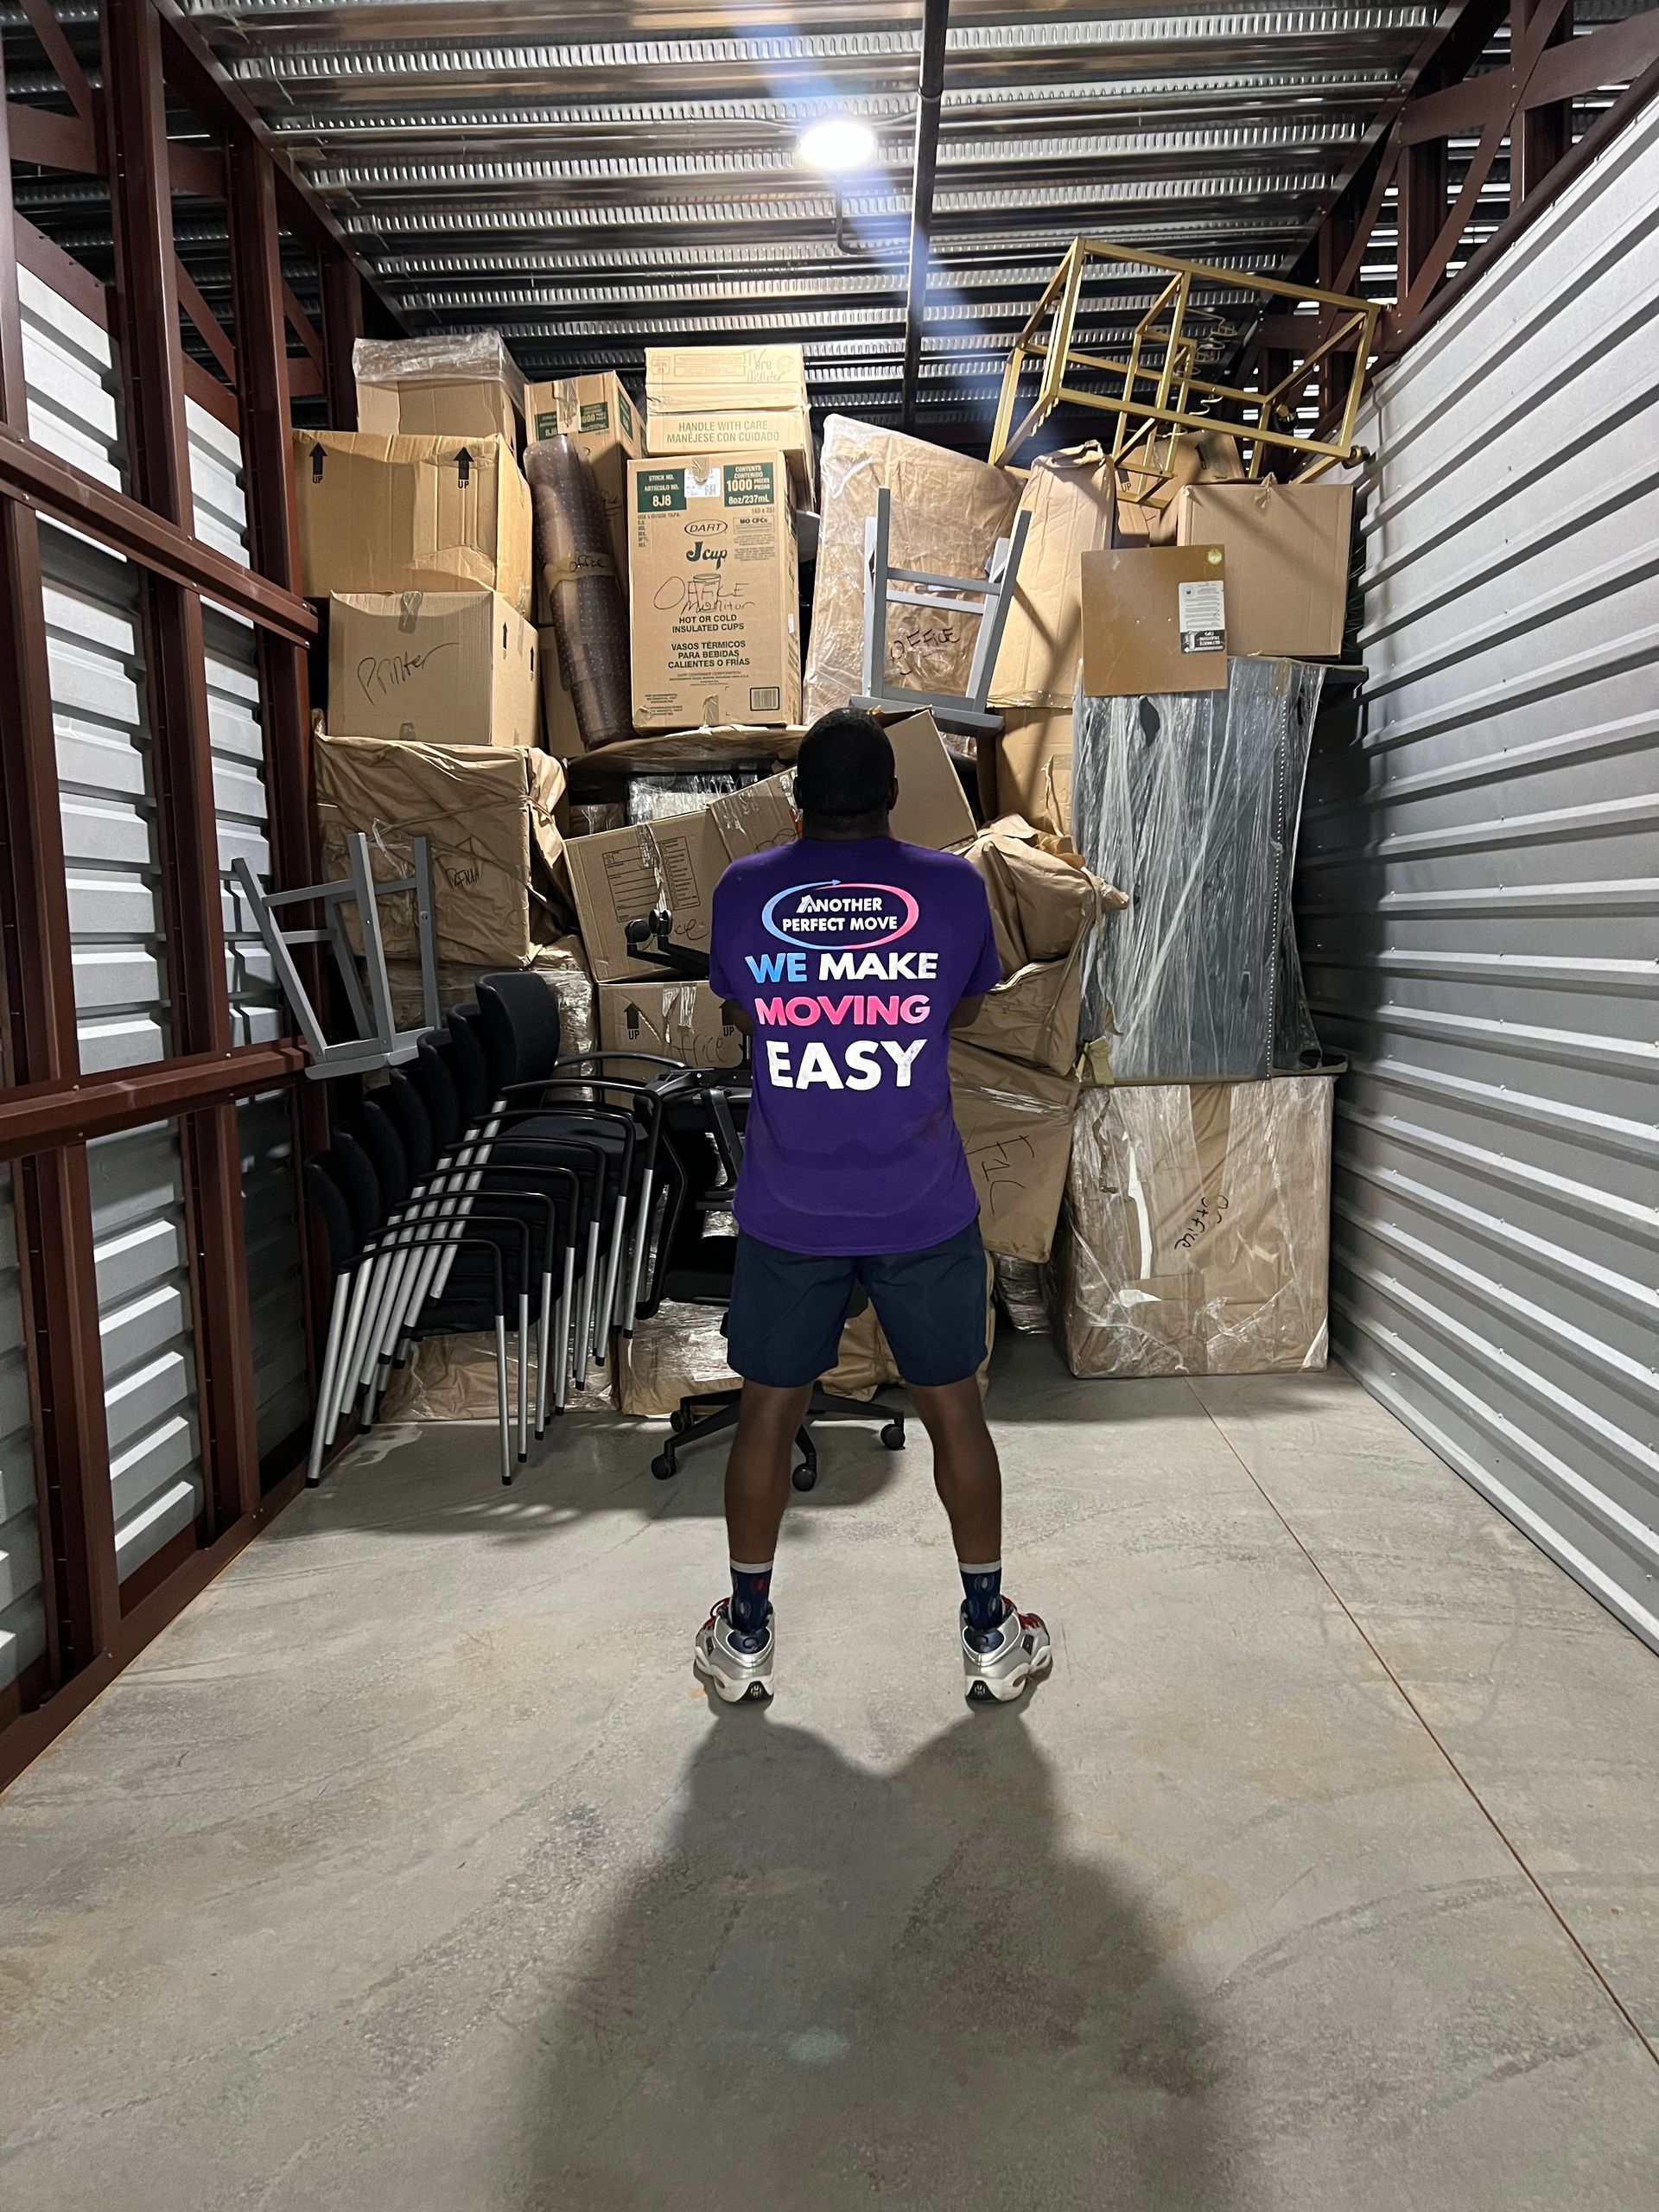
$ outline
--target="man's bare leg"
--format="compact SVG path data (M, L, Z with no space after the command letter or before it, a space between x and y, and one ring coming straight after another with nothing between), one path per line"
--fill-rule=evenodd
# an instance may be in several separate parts
M726 1470L724 1499L730 1556L734 1562L772 1562L790 1491L790 1472L794 1441L810 1400L812 1385L783 1389L745 1381L737 1428Z
M794 1440L810 1400L811 1385L779 1389L745 1381L725 1481L725 1506L731 1565L732 1597L719 1602L698 1634L693 1664L728 1704L770 1696L775 1644L770 1604L770 1585L776 1544L790 1493L790 1471Z
M1001 1501L1000 1465L983 1411L976 1378L971 1377L935 1389L910 1385L909 1395L932 1443L936 1487L948 1515L963 1584L963 1650L968 1695L974 1700L1006 1701L1019 1695L1027 1681L1052 1666L1052 1647L1046 1624L1035 1614L1020 1614L1001 1592Z
M977 1379L970 1376L952 1384L931 1388L910 1386L909 1395L933 1446L935 1484L950 1521L958 1560L969 1566L1000 1560L1001 1536L1001 1488L998 1456L984 1417Z

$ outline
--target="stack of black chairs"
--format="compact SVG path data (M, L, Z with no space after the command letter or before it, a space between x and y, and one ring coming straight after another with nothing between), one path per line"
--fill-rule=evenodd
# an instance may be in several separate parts
M666 1098L690 1073L678 1064L632 1052L561 1055L558 1001L537 976L506 972L481 980L475 1005L454 1011L408 1066L337 1107L328 1148L306 1166L308 1190L326 1239L333 1289L308 1479L319 1480L324 1454L353 1405L362 1425L372 1422L393 1370L423 1338L461 1333L493 1335L502 1481L527 1457L532 1420L536 1437L607 1360L613 1329L630 1336L641 1300L658 1193Z

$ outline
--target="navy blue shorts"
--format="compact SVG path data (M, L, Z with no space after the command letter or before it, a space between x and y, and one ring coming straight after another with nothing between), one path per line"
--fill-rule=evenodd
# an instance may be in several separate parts
M931 1248L904 1254L861 1257L803 1255L771 1246L740 1231L727 1325L729 1363L741 1376L771 1387L798 1387L814 1382L836 1364L841 1331L856 1286L864 1287L906 1382L924 1387L939 1387L974 1376L986 1357L987 1270L977 1217L956 1235Z

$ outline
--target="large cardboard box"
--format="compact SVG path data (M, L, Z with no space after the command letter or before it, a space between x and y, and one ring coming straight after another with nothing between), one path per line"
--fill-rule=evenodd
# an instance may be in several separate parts
M1005 714L1004 728L995 741L990 755L995 763L993 788L988 794L982 785L982 800L988 815L1018 814L1037 829L1065 836L1070 835L1073 747L1072 714L1069 711L1014 711Z
M714 887L731 858L792 840L797 827L783 778L773 778L721 798L698 812L574 838L565 849L565 860L583 938L594 975L603 983L662 975L628 951L626 924L664 908L673 916L672 943L696 952L708 952Z
M738 723L781 728L800 721L798 553L783 452L758 450L695 456L682 461L633 461L629 463L630 619L634 721L641 733Z
M1226 576L1224 556L1218 546L1194 546L1096 551L1082 556L1084 626L1083 690L1090 697L1224 690L1227 682Z
M983 574L997 538L1009 532L1020 487L1007 474L976 460L890 429L832 415L824 424L821 458L821 518L804 714L807 722L863 693L865 530L883 486L892 491L893 565L964 577ZM947 607L900 605L890 610L887 627L887 680L916 690L959 695L968 680L979 623L977 615Z
M1082 555L1111 546L1116 499L1111 467L1097 443L1039 457L1033 464L1018 505L1031 516L1007 621L995 664L989 698L991 705L1070 709L1075 695L1082 647Z
M539 719L537 634L515 607L496 593L477 591L334 595L329 607L329 718L356 737L396 737L440 745L528 747L536 744Z
M611 536L619 581L625 594L627 588L627 462L644 453L644 426L639 408L613 372L607 372L531 385L525 393L527 437L533 443L564 435L572 438L592 469ZM537 621L550 622L550 612L538 581Z
M990 824L964 854L985 881L1004 979L986 995L976 1020L955 1037L988 1053L1069 1075L1077 1058L1084 959L1089 939L1109 914L1128 905L1122 894L1073 861L1042 849L1020 823Z
M507 441L499 437L415 436L296 430L293 435L303 593L318 599L352 594L457 590L467 587L497 591L524 616L531 611L531 515L529 489Z
M782 450L787 459L791 483L801 504L810 504L815 487L815 461L810 416L804 405L787 408L702 409L690 410L653 406L647 424L647 447L652 456L760 448Z
M1178 544L1220 546L1225 553L1228 648L1231 654L1313 659L1340 654L1345 616L1354 494L1350 485L1255 483L1198 484L1183 489L1176 504Z
M700 1069L735 1068L743 1063L744 1036L725 1018L722 1004L706 982L639 980L600 985L598 994L601 1047L612 1052L635 1050L645 1055L671 1059ZM642 1067L639 1079L649 1080L657 1071Z
M783 344L646 347L645 352L646 397L650 411L709 410L721 411L759 409L807 408L803 351L798 342Z
M957 1039L950 1046L950 1060L955 1119L981 1203L981 1230L987 1252L1038 1262L1048 1259L1065 1179L1078 1086L1073 1077L1019 1064Z
M517 449L520 439L524 394L522 377L498 333L476 331L396 340L357 340L353 352L359 431L380 435L436 435L473 438L503 437Z
M1295 1076L1236 1084L1134 1084L1084 1090L1077 1110L1073 1152L1052 1276L1056 1329L1071 1371L1084 1377L1311 1370L1325 1365L1332 1080L1329 1076Z
M889 821L892 835L904 842L943 850L974 836L976 825L963 783L931 714L925 709L890 724L887 733L893 750L899 796Z
M343 879L346 873L345 839L354 831L367 835L374 874L382 880L410 873L413 838L424 835L431 842L435 880L435 930L437 959L474 968L510 968L533 965L539 946L563 935L569 925L561 866L564 846L555 817L565 785L561 766L538 751L488 747L441 747L394 740L319 735L313 753L320 837L326 878ZM389 961L420 957L412 893L379 902L380 924Z

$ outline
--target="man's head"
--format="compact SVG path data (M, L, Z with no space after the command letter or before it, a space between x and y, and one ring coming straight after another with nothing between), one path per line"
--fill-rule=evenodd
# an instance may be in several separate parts
M796 767L796 796L807 836L843 839L887 835L887 817L898 794L893 750L886 733L870 715L849 707L822 715L802 739Z

